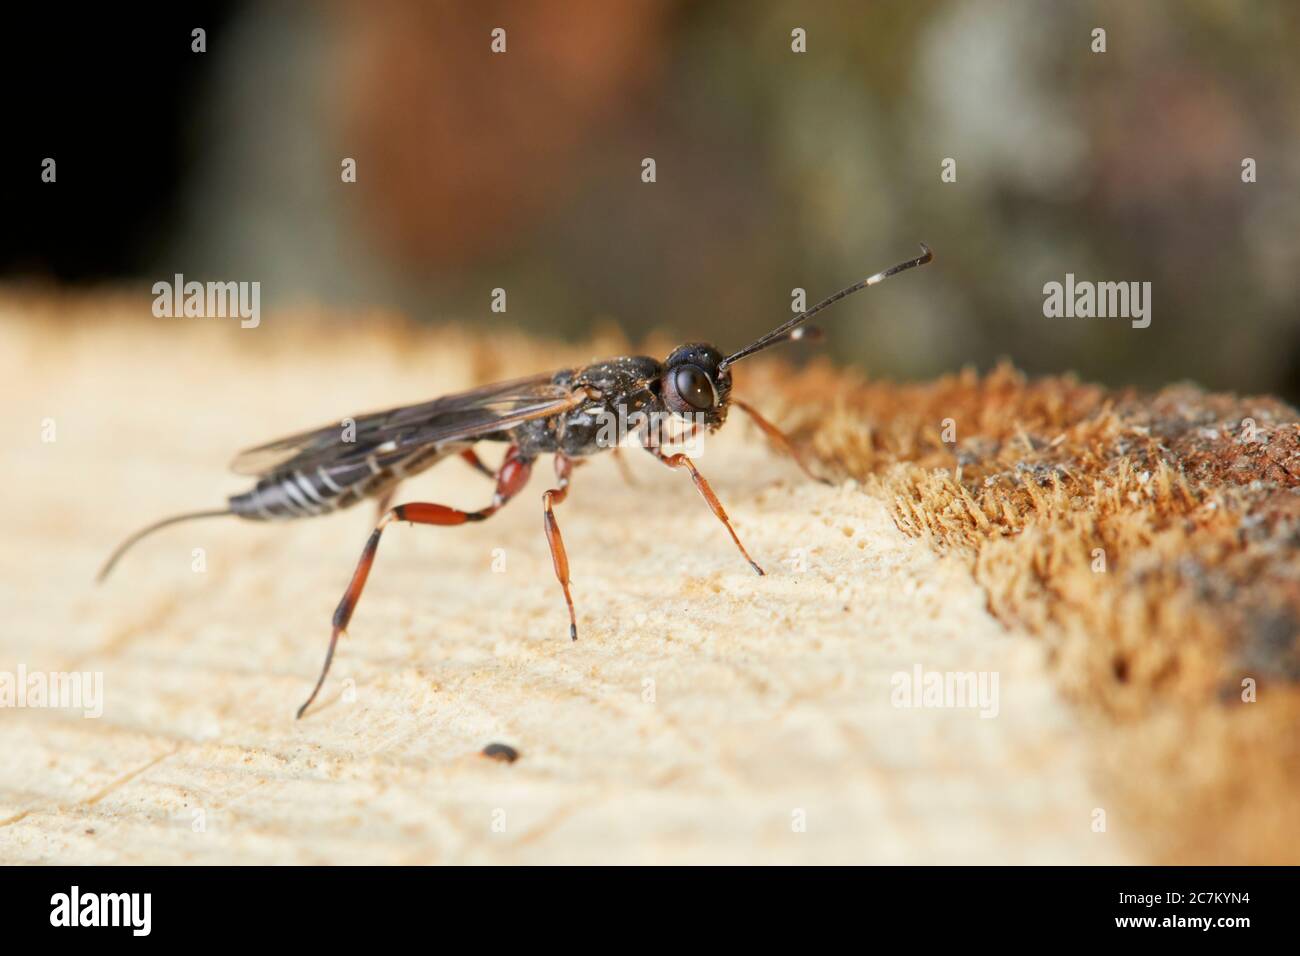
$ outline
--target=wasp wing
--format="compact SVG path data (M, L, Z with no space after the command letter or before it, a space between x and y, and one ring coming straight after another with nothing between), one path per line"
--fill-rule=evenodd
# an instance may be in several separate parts
M387 456L423 446L478 438L528 421L561 413L580 404L586 395L554 381L558 373L553 372L487 386L409 406L401 406L356 417L347 431L343 422L296 434L241 452L230 465L234 473L252 476L361 461L373 453Z

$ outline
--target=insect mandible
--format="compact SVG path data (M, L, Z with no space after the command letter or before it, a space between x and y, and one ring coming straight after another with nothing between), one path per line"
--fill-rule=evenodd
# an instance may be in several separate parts
M746 402L731 396L730 365L775 344L803 337L806 320L841 299L896 274L931 261L934 253L922 242L922 255L886 269L835 293L740 350L726 356L709 344L689 343L678 347L662 362L647 356L621 357L483 387L426 402L355 417L349 442L335 425L300 433L240 453L231 465L236 473L258 478L253 489L228 499L227 508L176 515L149 525L126 539L112 554L98 576L102 582L128 549L148 534L181 521L229 515L252 520L284 520L324 515L369 498L379 501L380 516L334 614L326 658L314 688L296 713L299 719L319 694L329 672L338 640L348 626L370 572L383 531L393 521L446 527L485 520L524 489L538 455L553 455L556 485L543 494L544 526L555 571L567 605L572 640L578 637L567 556L553 509L566 499L574 462L619 445L626 434L611 423L628 424L634 441L672 469L686 469L704 500L757 574L765 573L746 551L713 489L687 454L665 454L659 424L666 419L687 422L691 433L719 428L733 405L749 414L763 433L814 478L790 440ZM490 505L475 512L438 504L417 502L388 507L400 481L458 454L497 483ZM473 445L487 440L508 445L501 466L494 473L476 456Z

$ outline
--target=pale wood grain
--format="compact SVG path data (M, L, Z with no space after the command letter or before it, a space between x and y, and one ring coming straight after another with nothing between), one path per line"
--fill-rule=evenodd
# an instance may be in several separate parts
M299 723L292 718L320 666L331 612L374 518L369 508L287 527L208 521L165 531L130 555L105 587L91 583L98 563L122 534L171 511L210 506L242 486L223 469L235 450L340 415L460 388L487 366L514 373L576 357L486 336L488 360L464 338L395 337L385 324L360 321L319 341L309 316L252 330L194 320L111 322L105 311L140 315L141 303L111 304L70 325L43 322L29 300L1 305L5 407L0 669L102 671L107 703L99 720L51 710L0 710L0 861L85 863L794 862L1111 862L1130 859L1124 827L1093 834L1088 731L1059 700L1038 644L992 620L969 571L897 531L884 504L853 485L823 489L771 455L739 419L709 444L700 462L768 577L754 577L683 476L633 454L638 485L629 488L608 459L580 468L559 517L571 557L581 640L572 644L542 531L540 499L551 469L544 461L527 492L487 524L456 529L392 528L320 705ZM889 676L919 663L928 669L998 671L1000 715L891 707ZM471 506L488 499L491 485L457 461L411 482L402 498ZM514 766L488 762L476 752L499 740L523 753ZM58 441L41 443L40 421L55 418ZM194 547L206 548L207 573L190 570ZM807 549L808 570L794 570L791 549ZM505 549L506 572L491 572L494 548ZM807 832L791 832L794 811L806 812Z

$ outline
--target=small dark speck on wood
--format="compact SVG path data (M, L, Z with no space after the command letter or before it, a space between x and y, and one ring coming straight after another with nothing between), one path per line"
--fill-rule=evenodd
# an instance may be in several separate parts
M502 762L511 763L515 762L519 756L518 750L506 744L500 743L489 743L481 752L482 756Z

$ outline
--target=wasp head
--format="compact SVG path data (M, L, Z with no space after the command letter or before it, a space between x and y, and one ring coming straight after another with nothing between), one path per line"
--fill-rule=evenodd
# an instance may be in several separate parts
M731 387L731 373L721 366L723 356L718 350L708 344L690 343L678 347L668 356L660 382L660 392L667 410L703 422L710 430L721 424L725 418Z

